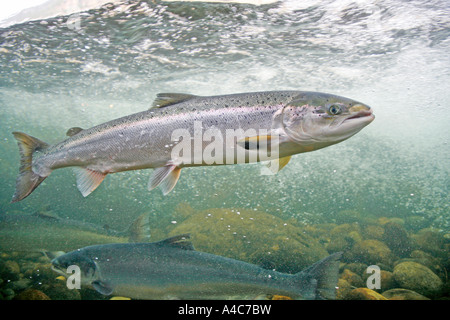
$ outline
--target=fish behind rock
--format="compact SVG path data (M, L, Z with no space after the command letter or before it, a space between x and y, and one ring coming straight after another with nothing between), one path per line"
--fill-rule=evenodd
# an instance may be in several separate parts
M107 295L113 294L138 299L207 299L254 298L267 295L286 296L296 299L334 299L338 276L339 260L342 254L338 253L329 256L296 274L286 274L265 269L245 262L194 250L188 235L180 235L165 240L149 243L112 244L89 246L52 259L52 269L66 276L67 267L76 265L80 268L81 284L91 286L100 293Z
M49 251L70 251L81 247L95 244L118 243L134 242L138 241L142 242L149 241L150 237L149 214L144 214L140 216L126 229L122 231L115 230L108 227L86 222L70 219L61 218L52 214L39 212L32 214L0 214L0 251L22 251L27 252L31 251L35 252L44 250Z

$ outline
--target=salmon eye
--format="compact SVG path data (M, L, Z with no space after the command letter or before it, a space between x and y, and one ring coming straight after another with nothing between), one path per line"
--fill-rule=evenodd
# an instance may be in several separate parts
M331 105L329 108L329 113L333 115L336 115L341 113L341 109L339 105Z

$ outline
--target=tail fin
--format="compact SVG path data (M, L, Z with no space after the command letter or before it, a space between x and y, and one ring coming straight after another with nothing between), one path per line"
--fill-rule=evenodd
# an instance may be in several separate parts
M319 261L297 274L298 276L316 280L316 283L313 289L314 291L310 298L318 300L334 300L336 296L336 289L338 280L339 266L339 261L342 256L343 252L337 252Z
M29 195L46 177L42 177L32 171L32 158L35 151L44 149L48 147L48 144L40 140L20 132L13 132L13 134L18 143L20 154L20 167L19 174L16 181L16 189L11 201L12 203L20 201Z

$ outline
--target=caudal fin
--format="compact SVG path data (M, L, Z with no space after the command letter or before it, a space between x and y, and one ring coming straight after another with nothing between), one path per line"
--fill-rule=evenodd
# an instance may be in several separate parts
M306 269L297 274L297 275L303 279L309 279L309 283L315 283L313 287L313 293L307 298L318 300L334 300L336 296L336 289L338 280L339 266L339 261L342 256L342 252L337 252L317 262Z
M11 201L12 203L20 201L29 195L46 177L42 177L32 171L32 160L34 151L42 150L48 147L48 144L40 140L20 132L13 132L13 134L18 143L20 154L20 165L19 174L16 181L16 189Z

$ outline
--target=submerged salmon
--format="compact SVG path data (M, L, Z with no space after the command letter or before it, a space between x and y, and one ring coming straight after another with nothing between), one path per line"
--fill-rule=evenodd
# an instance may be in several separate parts
M181 235L157 242L149 243L110 244L89 246L67 253L52 260L52 269L68 277L68 268L79 267L79 284L90 286L104 295L115 295L138 299L207 299L254 298L269 295L280 295L298 299L334 299L338 277L339 263L342 253L336 253L329 256L296 274L287 274L269 270L241 261L194 250L192 244L188 241L189 235Z
M24 214L12 213L10 214L0 213L0 252L32 252L53 251L70 251L82 247L95 244L134 242L148 242L151 236L149 214L144 214L140 216L125 230L114 230L105 225L98 225L91 223L59 217L47 212L39 212L32 214Z
M12 203L26 198L55 168L74 167L77 178L77 186L83 196L87 196L98 187L107 174L121 171L154 168L148 187L152 189L159 185L165 195L172 190L179 178L181 167L215 165L268 161L271 171L275 173L283 168L294 154L316 150L345 140L358 132L374 119L371 108L364 104L347 98L324 93L295 91L271 91L206 97L174 93L159 94L151 109L104 123L88 129L72 128L67 133L70 137L62 142L52 145L20 132L12 132L18 143L21 155L21 166Z

